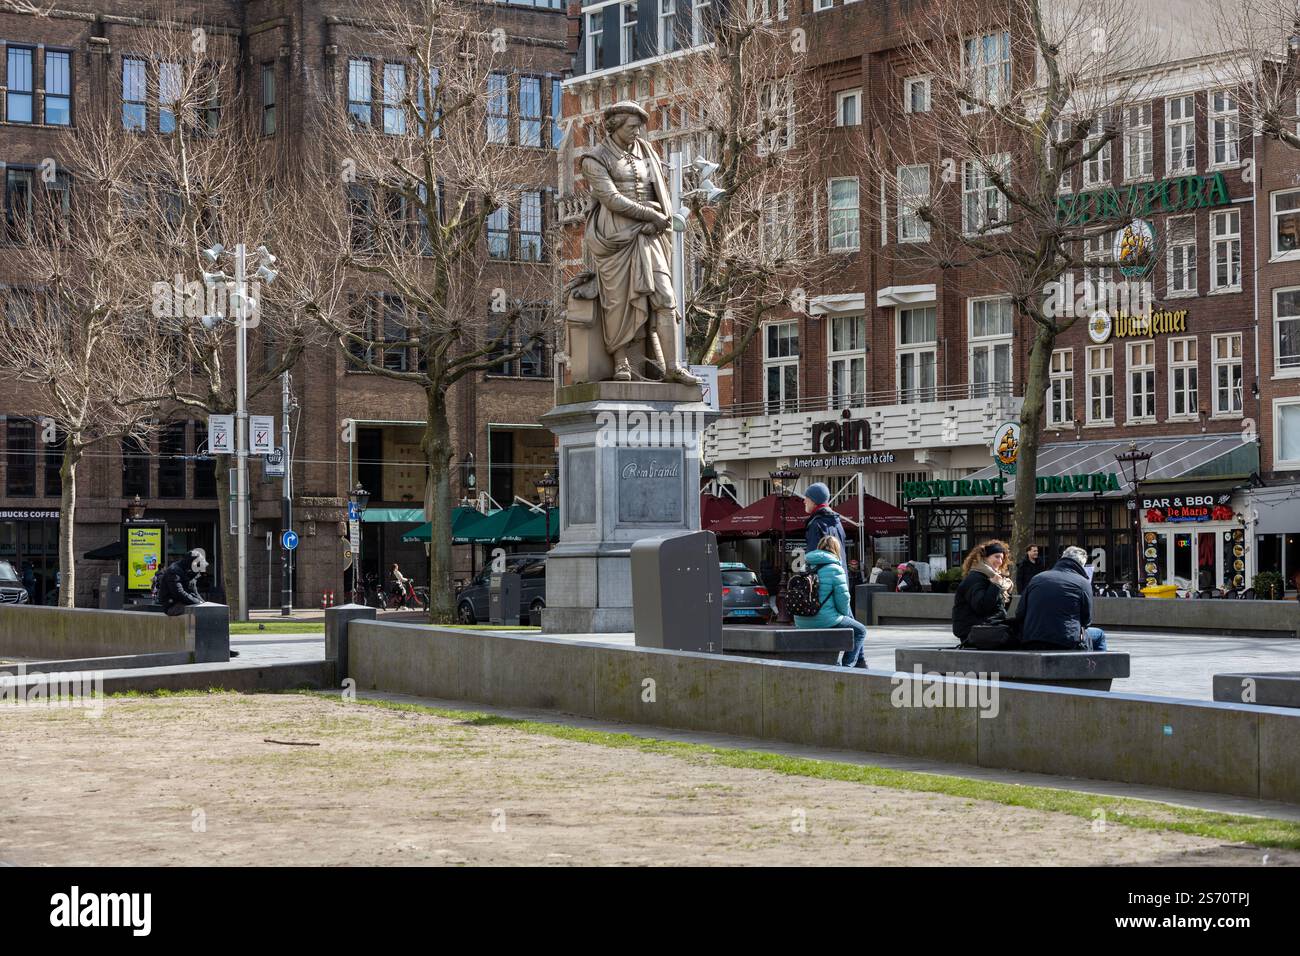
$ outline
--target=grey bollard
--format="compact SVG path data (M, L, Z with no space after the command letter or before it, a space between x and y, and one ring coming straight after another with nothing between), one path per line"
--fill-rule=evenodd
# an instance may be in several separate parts
M711 531L695 531L641 539L631 546L631 567L635 645L640 646L722 654L722 587L716 539Z
M192 620L194 643L194 663L229 662L230 656L229 609L226 605L206 602L202 604L186 607L185 612Z
M872 584L862 584L857 586L856 591L855 617L860 622L868 625L872 625L872 596L876 593L887 593L891 590L886 585Z
M373 607L352 603L332 607L325 609L325 659L335 661L335 669L336 681L340 683L348 676L348 630L351 620L377 620L377 611Z

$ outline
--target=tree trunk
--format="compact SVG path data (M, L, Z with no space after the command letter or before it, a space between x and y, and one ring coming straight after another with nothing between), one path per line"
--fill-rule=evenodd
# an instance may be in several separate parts
M1017 453L1013 533L1011 544L1013 561L1022 558L1035 535L1037 458L1041 434L1046 393L1049 386L1050 360L1055 338L1055 334L1039 325L1030 352L1024 391L1025 396L1020 419L1021 431L1021 443Z
M451 505L450 475L453 452L450 435L445 389L437 387L426 389L427 413L422 445L429 470L426 487L426 512L431 524L430 550L429 622L433 624L454 623L455 610L454 591L452 586Z
M231 620L242 620L241 610L238 606L238 568L237 537L230 533L231 522L230 503L230 467L232 455L216 455L215 474L220 526L218 530L221 552L222 581Z
M61 483L61 502L59 536L59 569L61 573L59 588L59 605L68 608L75 607L76 587L74 542L75 538L76 478L78 464L82 455L82 447L69 436L66 440L60 469Z

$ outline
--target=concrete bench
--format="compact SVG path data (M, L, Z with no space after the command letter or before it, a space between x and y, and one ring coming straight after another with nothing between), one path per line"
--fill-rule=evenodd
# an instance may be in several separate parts
M1095 690L1110 690L1112 679L1129 677L1129 654L1118 652L1019 650L1015 651L991 651L945 647L914 647L896 649L896 671L911 673L919 667L922 673L961 674L997 674L1000 680L1022 683L1045 684Z
M1217 674L1213 676L1213 697L1215 701L1238 703L1251 703L1268 706L1300 708L1300 671L1279 672Z
M837 664L840 652L852 650L853 630L846 628L827 629L784 627L739 627L723 626L722 631L723 654L760 658L767 658L808 663Z

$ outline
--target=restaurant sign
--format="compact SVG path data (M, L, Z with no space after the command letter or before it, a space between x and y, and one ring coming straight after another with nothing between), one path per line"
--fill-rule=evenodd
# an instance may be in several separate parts
M1231 505L1231 492L1218 492L1155 496L1141 496L1141 509L1146 523L1181 522L1231 521L1235 515Z
M1057 220L1060 224L1081 226L1097 220L1118 222L1149 218L1152 214L1172 214L1225 205L1231 202L1223 173L1218 172L1210 175L1194 175L1131 185L1124 189L1107 188L1075 195L1060 195L1057 200Z
M931 498L992 497L1005 497L1007 477L986 479L959 479L905 482L902 487L904 500ZM1090 493L1101 494L1112 491L1117 492L1122 490L1115 472L1099 472L1059 476L1039 476L1036 480L1036 494Z
M797 457L792 460L791 467L799 469L856 468L869 465L891 464L896 462L896 455L891 452L872 452L857 454L841 454L817 457Z

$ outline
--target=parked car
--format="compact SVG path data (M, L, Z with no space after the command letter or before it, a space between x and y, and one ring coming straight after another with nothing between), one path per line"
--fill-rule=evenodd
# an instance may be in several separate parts
M722 582L723 620L741 620L766 624L774 614L770 604L770 592L762 583L755 572L742 563L723 562L720 566Z
M0 560L0 603L13 604L24 604L31 603L31 598L18 573L12 564L6 560Z
M521 575L520 624L527 624L530 611L545 608L545 554L514 554L506 556L506 570ZM463 624L486 623L489 619L489 590L492 571L489 566L483 570L457 593L457 620Z

